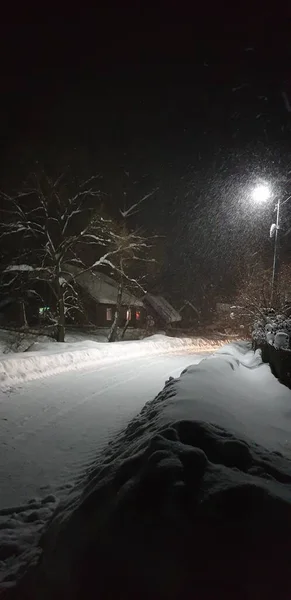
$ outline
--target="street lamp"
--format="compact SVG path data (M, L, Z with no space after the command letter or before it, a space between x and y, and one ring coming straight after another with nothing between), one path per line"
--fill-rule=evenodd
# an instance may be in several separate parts
M274 239L274 247L273 264L271 286L271 295L270 302L272 307L273 301L278 299L278 287L279 265L279 242L280 220L280 211L282 206L291 199L291 194L281 202L279 197L275 205L274 212L276 212L276 222L271 225L270 232L270 237ZM257 204L262 204L273 198L272 188L266 183L262 182L254 187L251 194L253 201ZM276 179L277 181L287 183L289 178L282 176Z
M255 202L259 204L263 203L269 200L271 196L271 192L270 187L266 184L260 184L255 187L252 192L252 197Z
M280 212L281 206L290 200L291 196L290 194L282 203L279 197L276 206L275 204L276 218L276 223L272 224L270 230L270 237L275 236L274 247L274 251L273 268L272 277L271 298L271 303L273 300L274 293L277 299L278 291L278 280L279 270L278 266L279 258L279 242L280 220Z
M271 224L270 233L270 237L275 236L274 244L273 265L272 273L271 292L271 307L273 304L274 295L276 300L278 296L278 280L279 270L278 266L279 264L279 241L280 215L280 199L279 197L276 206L275 204L276 218L276 223Z
M279 271L278 267L279 263L279 240L280 218L280 197L275 205L276 217L276 223L271 224L270 233L270 238L274 237L274 245L273 264L271 286L271 295L270 302L272 307L274 298L274 296L277 301L278 291L278 279ZM272 195L270 187L266 184L261 184L256 186L253 190L252 194L253 200L257 203L263 203L269 200Z

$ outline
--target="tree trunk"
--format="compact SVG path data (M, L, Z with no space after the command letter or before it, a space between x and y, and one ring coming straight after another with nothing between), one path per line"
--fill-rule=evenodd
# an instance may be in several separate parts
M115 312L114 318L108 337L108 342L113 342L117 341L118 335L118 330L122 305L122 300L123 284L122 279L119 284Z
M26 311L25 304L22 300L21 305L21 313L22 323L23 327L27 328L28 326Z
M127 329L129 325L130 321L130 320L131 319L127 318L126 322L123 328L120 338L121 339L123 340Z
M63 289L60 283L59 276L59 271L57 274L56 286L57 290L57 342L65 342L65 313L64 298Z
M58 313L57 334L57 341L60 342L64 342L65 340L65 318L64 301L63 294L61 294L61 296L58 301Z

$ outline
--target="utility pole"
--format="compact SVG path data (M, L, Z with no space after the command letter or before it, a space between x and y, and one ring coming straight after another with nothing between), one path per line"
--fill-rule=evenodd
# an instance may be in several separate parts
M274 301L277 306L278 302L278 295L279 289L278 291L279 273L279 242L280 220L280 200L279 198L275 208L276 212L275 236L274 245L273 268L272 272L271 293L271 307L273 307Z

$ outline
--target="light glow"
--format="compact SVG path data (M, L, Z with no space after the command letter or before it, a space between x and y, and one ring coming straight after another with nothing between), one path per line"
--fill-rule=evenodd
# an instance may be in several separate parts
M269 200L271 196L271 191L269 186L265 184L260 184L255 187L252 192L252 197L255 202L259 204L263 203Z

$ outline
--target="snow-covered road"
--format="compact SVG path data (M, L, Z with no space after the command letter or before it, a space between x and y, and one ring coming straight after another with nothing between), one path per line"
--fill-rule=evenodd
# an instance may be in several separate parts
M85 465L89 463L112 436L125 426L141 409L146 402L154 397L162 388L169 376L177 377L186 366L200 362L204 354L184 354L160 355L139 358L103 365L96 368L69 372L43 379L26 383L12 391L0 392L0 508L20 505L36 497L42 497L54 492L59 496L64 489L72 484Z

